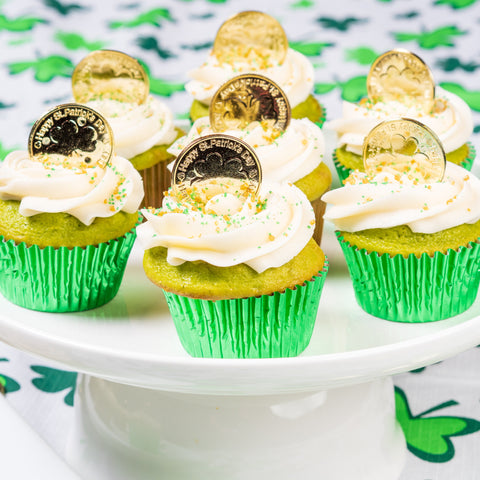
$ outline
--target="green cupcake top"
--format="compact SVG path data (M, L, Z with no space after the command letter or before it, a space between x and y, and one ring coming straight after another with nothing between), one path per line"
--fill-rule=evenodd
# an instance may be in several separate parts
M138 213L128 213L121 211L110 217L102 218L96 218L91 225L87 226L75 217L66 213L43 213L27 217L19 213L20 202L11 200L0 200L0 234L7 240L13 240L18 244L24 242L29 246L36 245L42 248L50 246L57 248L62 246L70 248L78 246L96 245L122 236L135 227L138 222Z
M449 249L456 251L461 246L468 246L470 242L480 242L480 221L473 224L464 224L429 234L413 232L409 227L405 225L382 229L384 228L369 229L356 232L347 232L341 231L340 233L345 241L359 249L364 249L368 252L376 252L381 255L385 253L393 256L399 254L407 258L411 253L420 258L423 253L433 256L436 252L447 253Z
M133 228L138 220L138 209L143 196L143 184L140 176L128 160L115 155L105 167L98 164L90 165L76 161L75 157L59 155L52 157L46 154L43 159L31 158L27 152L15 151L7 156L0 168L0 235L17 243L24 242L28 245L48 246L57 247L61 246L72 247L98 244L121 236Z
M323 269L325 262L325 257L322 251L314 241L310 240L306 247L290 261L280 267L268 269L259 274L245 263L228 267L219 267L203 262L186 262L175 267L167 262L167 249L163 247L157 247L150 249L145 252L143 264L146 273L151 281L167 291L188 297L215 300L248 297L266 295L300 285L314 277Z
M370 252L408 255L412 253L418 256L425 252L431 255L436 251L445 252L449 249L455 250L460 246L466 246L470 242L476 242L480 236L480 180L468 171L447 161L444 180L430 183L422 183L411 172L402 174L385 171L370 177L366 174L357 171L349 176L344 187L327 193L322 198L329 204L324 219L333 222L346 241L360 249L364 248Z
M145 271L152 281L167 290L196 298L232 298L268 294L274 291L280 291L308 280L323 268L324 258L320 248L312 239L315 223L314 213L311 204L303 193L290 183L274 184L262 183L258 192L244 191L245 184L232 182L231 187L223 179L198 186L194 182L184 194L177 197L175 189L170 189L165 197L162 209L142 212L148 221L138 227L138 237L145 250Z

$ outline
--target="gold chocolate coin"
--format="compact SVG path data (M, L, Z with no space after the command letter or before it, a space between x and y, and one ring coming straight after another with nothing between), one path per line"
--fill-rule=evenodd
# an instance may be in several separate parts
M365 139L363 147L363 155L365 171L371 176L384 172L406 174L413 182L426 183L441 181L444 175L446 164L445 152L436 134L429 128L416 120L405 118L401 118L382 122L372 129Z
M83 103L93 100L104 98L125 102L141 104L147 99L149 92L149 77L137 60L122 52L111 50L99 50L91 53L82 59L75 68L72 77L72 85L73 95L76 102Z
M423 112L430 112L433 107L435 95L435 84L431 71L421 58L406 50L396 48L381 55L374 61L367 78L367 89L369 98L374 102L381 101L387 102L396 100L411 105L419 105Z
M92 166L97 165L105 168L113 153L113 134L111 128L105 119L96 111L83 105L72 103L59 105L48 112L34 124L29 136L29 154L31 158L45 163L76 167Z
M221 63L229 63L248 60L258 65L258 69L267 68L278 64L282 64L286 56L288 48L288 41L285 33L279 22L271 16L259 11L243 11L226 20L218 30L213 47L213 53Z
M290 122L291 112L289 102L283 90L271 80L266 77L255 74L244 74L233 78L221 86L213 96L209 111L210 123L214 131L221 132L231 129L241 129L255 121L261 122L267 128L281 132L285 130Z
M175 161L172 171L172 183L176 196L193 199L205 203L214 195L224 192L235 194L242 197L258 192L262 176L260 164L255 152L248 144L237 138L228 135L218 134L212 134L197 139L184 148Z

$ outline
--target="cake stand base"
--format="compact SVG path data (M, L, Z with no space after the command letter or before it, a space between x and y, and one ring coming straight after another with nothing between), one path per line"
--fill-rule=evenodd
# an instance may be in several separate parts
M76 402L77 425L72 433L67 449L67 460L87 479L143 480L163 479L174 480L291 480L295 478L303 480L397 480L405 462L406 447L403 432L396 421L392 379L388 377L357 385L299 394L252 396L229 396L190 394L161 391L125 385L83 375L79 380Z

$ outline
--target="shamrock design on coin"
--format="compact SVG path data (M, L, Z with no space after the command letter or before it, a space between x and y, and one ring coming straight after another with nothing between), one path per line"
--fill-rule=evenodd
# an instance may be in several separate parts
M248 180L248 170L244 166L240 158L236 157L226 159L218 152L212 152L206 155L205 160L201 160L196 163L193 170L189 172L190 180L193 183L207 179L214 178L217 176L218 172L223 172L223 176L230 178Z
M419 163L428 161L428 156L420 151L418 141L415 137L411 137L406 138L401 134L393 134L390 140L391 150L391 154L394 158L397 154L410 156Z
M65 156L69 156L76 150L80 150L86 152L94 152L95 148L95 143L98 136L96 131L91 125L85 125L81 116L77 122L71 119L66 120L58 125L55 125L49 135L44 137L43 142L45 153L57 153ZM85 157L85 162L88 163L91 161L91 157Z
M371 130L364 141L363 154L365 170L369 175L373 176L381 172L388 172L406 174L415 182L422 183L429 183L442 180L446 164L445 153L440 141L433 131L418 121L406 118L401 118L382 122Z
M406 104L419 106L424 112L430 112L434 106L435 90L435 84L430 69L418 56L406 50L396 49L379 56L373 63L367 78L367 89L369 98L374 102L381 101L399 101Z
M172 185L177 196L192 198L192 194L198 200L202 202L208 201L210 197L222 189L242 196L257 192L261 181L261 169L259 161L253 149L246 143L232 136L221 134L212 134L198 139L187 146L178 156L172 170Z
M93 166L97 165L104 167L109 163L113 150L113 134L110 127L106 121L99 113L88 107L77 104L63 104L54 108L37 121L32 128L29 138L29 153L31 158L44 162L72 167Z

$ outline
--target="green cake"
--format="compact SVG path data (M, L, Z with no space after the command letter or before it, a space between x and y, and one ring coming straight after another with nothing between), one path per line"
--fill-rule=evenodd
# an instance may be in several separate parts
M19 212L20 202L12 200L0 200L0 234L7 240L12 240L18 244L23 242L28 246L36 245L41 248L50 247L56 248L61 247L73 248L99 244L121 236L133 229L138 221L138 213L131 214L121 211L111 217L103 218L97 217L89 227L76 218L66 213L42 213L28 217L23 216Z
M137 155L129 159L135 168L140 171L152 167L161 162L168 162L172 161L174 157L166 151L172 144L166 144L164 145L156 145L148 150ZM175 128L176 134L175 141L185 135L183 131L177 127Z
M314 277L322 270L325 263L325 257L322 251L314 241L310 241L301 252L287 263L277 268L270 268L259 274L245 264L241 264L228 267L218 267L202 262L186 262L178 266L172 266L166 260L167 249L163 247L156 247L146 251L144 257L144 269L150 280L166 291L192 298L199 298L213 300L253 297L267 295L300 285Z
M363 249L370 253L375 252L380 255L387 254L391 256L400 255L406 258L412 254L419 258L425 253L431 257L437 252L447 254L449 249L455 251L462 246L467 248L470 242L476 242L480 235L480 221L473 224L464 224L437 232L429 234L412 232L410 228L405 225L388 228L386 229L378 228L354 232L348 232L340 231L339 235L347 242L358 249Z
M311 172L307 175L294 183L307 197L312 202L319 198L330 188L331 182L331 173L328 167L323 162Z

